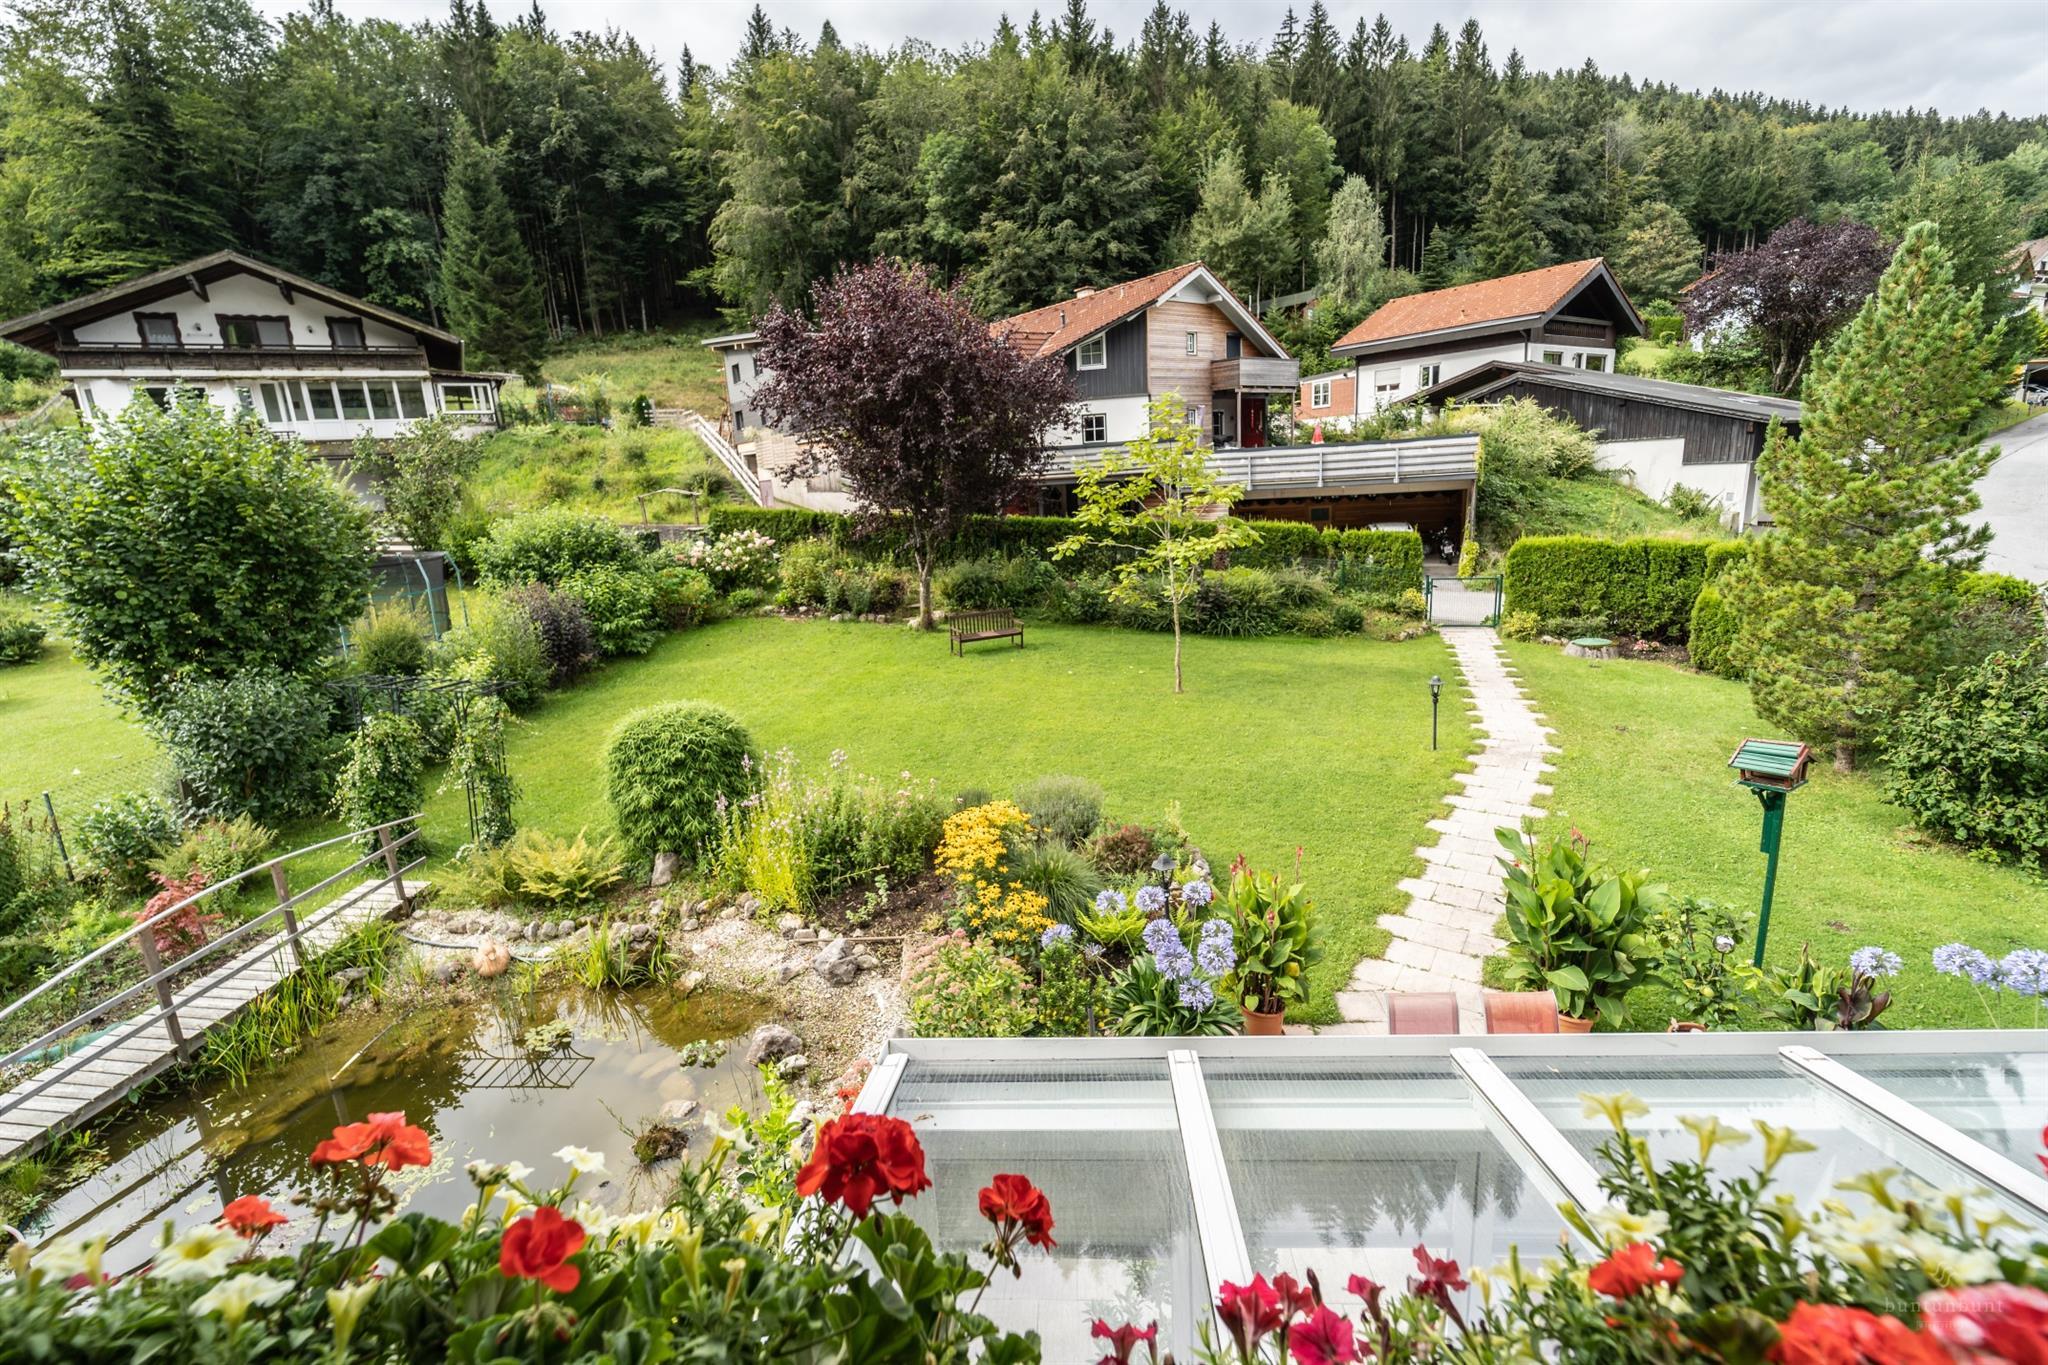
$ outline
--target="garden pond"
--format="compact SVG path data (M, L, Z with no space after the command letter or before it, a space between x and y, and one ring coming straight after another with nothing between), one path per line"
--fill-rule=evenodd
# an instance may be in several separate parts
M400 1211L456 1219L475 1197L463 1167L473 1159L525 1162L544 1186L567 1172L555 1151L570 1144L602 1153L608 1174L599 1182L579 1181L578 1194L612 1211L661 1206L668 1198L676 1162L643 1165L633 1154L634 1136L671 1101L694 1100L698 1106L686 1126L690 1152L701 1156L729 1106L755 1107L763 1099L759 1077L742 1062L748 1032L767 1015L766 1003L747 995L701 990L686 998L662 986L604 993L568 987L524 992L509 980L481 1001L352 1014L332 1024L297 1053L237 1088L218 1081L174 1094L100 1127L97 1148L105 1164L50 1203L26 1231L36 1241L71 1231L106 1235L109 1270L126 1269L146 1259L166 1218L182 1227L215 1218L228 1200L263 1193L293 1219L286 1240L310 1235L314 1216L286 1200L315 1188L306 1155L339 1124L360 1121L373 1112L400 1111L432 1136L433 1163L394 1176ZM709 1067L684 1054L691 1044L731 1042Z

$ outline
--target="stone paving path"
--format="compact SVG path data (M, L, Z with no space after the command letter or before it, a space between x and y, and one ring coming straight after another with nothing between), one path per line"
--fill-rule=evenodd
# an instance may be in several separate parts
M1493 933L1504 905L1495 830L1544 813L1536 803L1552 789L1540 779L1553 768L1546 758L1559 750L1547 740L1552 732L1530 707L1504 657L1495 630L1483 627L1446 629L1443 636L1456 657L1480 739L1473 771L1455 775L1463 790L1447 797L1451 815L1428 823L1439 836L1434 845L1416 849L1425 866L1419 876L1398 883L1412 897L1404 913L1380 916L1379 923L1395 935L1384 957L1361 961L1347 989L1335 996L1347 1032L1385 1032L1385 992L1452 991L1459 997L1461 1032L1484 1033L1480 1001L1481 961L1503 945Z

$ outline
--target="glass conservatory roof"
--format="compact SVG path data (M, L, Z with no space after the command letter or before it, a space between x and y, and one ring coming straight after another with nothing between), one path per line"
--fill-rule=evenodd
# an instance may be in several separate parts
M1092 1358L1087 1333L1093 1318L1161 1322L1161 1343L1186 1358L1216 1283L1315 1267L1332 1299L1351 1272L1398 1286L1410 1272L1416 1242L1469 1267L1495 1264L1513 1247L1540 1258L1569 1235L1558 1203L1601 1204L1596 1151L1611 1130L1583 1113L1580 1094L1630 1091L1651 1110L1632 1124L1660 1159L1697 1155L1697 1140L1678 1120L1707 1115L1749 1132L1752 1119L1793 1128L1817 1147L1779 1167L1779 1186L1813 1203L1840 1181L1879 1168L1901 1169L1936 1185L1982 1188L2032 1229L2048 1228L2048 1182L2037 1159L2048 1114L2048 1035L2005 1030L1908 1033L1036 1040L896 1039L862 1091L857 1107L910 1120L921 1136L934 1189L905 1206L945 1249L973 1254L988 1240L975 1195L996 1172L1026 1173L1048 1193L1056 1219L1057 1250L1025 1256L1023 1278L997 1277L982 1307L1007 1328L1039 1331L1049 1360ZM1715 1170L1730 1177L1756 1168L1760 1142L1716 1150Z

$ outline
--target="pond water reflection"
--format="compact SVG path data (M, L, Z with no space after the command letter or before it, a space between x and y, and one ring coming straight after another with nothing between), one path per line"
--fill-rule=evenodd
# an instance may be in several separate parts
M569 1144L602 1152L609 1175L600 1185L579 1182L579 1194L614 1211L661 1205L670 1191L676 1163L642 1167L632 1155L632 1134L673 1099L698 1102L689 1148L700 1154L726 1107L759 1102L759 1079L741 1061L746 1035L767 1011L764 1002L748 996L702 990L686 999L660 986L608 993L569 989L525 993L508 981L484 1003L436 1006L395 1017L391 1011L350 1017L329 1028L300 1053L239 1089L216 1083L146 1106L100 1134L108 1165L52 1203L28 1232L36 1240L74 1230L107 1235L109 1269L125 1269L146 1258L164 1218L183 1226L216 1218L225 1202L243 1194L262 1193L295 1219L286 1236L308 1236L312 1219L285 1200L312 1187L305 1155L336 1126L379 1111L402 1111L433 1138L434 1163L396 1176L401 1211L457 1218L475 1195L463 1169L471 1159L526 1162L545 1185L567 1173L553 1152ZM739 1042L712 1068L680 1066L679 1053L689 1042L730 1039ZM555 1020L569 1026L567 1046L537 1056L524 1045L530 1030Z

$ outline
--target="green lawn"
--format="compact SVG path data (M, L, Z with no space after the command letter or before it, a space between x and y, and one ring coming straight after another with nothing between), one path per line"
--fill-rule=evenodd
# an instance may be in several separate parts
M591 426L516 426L479 440L478 465L465 484L470 495L500 516L550 505L604 515L625 524L643 521L638 494L647 494L646 519L658 522L688 521L693 517L692 500L656 491L666 488L703 488L708 474L714 487L725 485L727 477L695 435L677 428L605 429Z
M145 731L104 696L88 670L72 658L68 646L54 640L46 645L41 662L0 669L0 734L7 736L0 748L0 801L40 803L41 792L49 790L62 802L68 793L88 793L95 798L130 786L152 773L157 761L157 748Z
M1440 751L1430 753L1427 678L1452 672L1448 652L1435 636L1398 644L1353 640L1187 640L1187 694L1170 694L1170 638L1105 628L1029 627L1026 649L990 644L953 659L944 637L877 625L748 618L671 637L645 659L614 663L525 716L508 741L509 764L522 789L521 822L564 835L607 828L600 759L609 732L628 711L662 701L700 697L733 709L767 750L789 747L807 764L823 765L838 748L861 770L936 778L948 794L971 787L1005 795L1026 779L1049 773L1077 773L1103 785L1112 817L1155 824L1176 801L1185 825L1219 869L1241 852L1261 867L1290 868L1297 853L1323 915L1328 956L1313 972L1309 1021L1334 1020L1333 993L1359 958L1386 945L1375 919L1406 904L1394 884L1417 869L1414 856L1470 741L1463 705L1446 697ZM37 693L33 744L0 750L0 790L32 791L86 750L136 748L141 734L104 704L84 669L56 660L0 675L8 696ZM462 794L457 789L429 800L428 836L443 855L467 838ZM333 831L311 823L285 833L297 845ZM346 862L340 855L307 864L308 878Z
M1596 857L1649 869L1674 889L1753 910L1761 891L1760 816L1756 799L1733 784L1726 762L1742 738L1775 734L1754 712L1744 685L1649 662L1576 660L1539 643L1507 646L1534 703L1557 732L1562 750L1544 829L1561 834L1575 827L1591 839ZM1816 957L1836 964L1861 945L1880 944L1897 952L1907 963L1885 1022L1900 1026L1983 1026L1987 1019L1970 985L1932 972L1928 955L1939 944L1962 939L1997 957L2015 946L2048 946L2048 881L1931 845L1911 832L1906 814L1883 799L1880 777L1837 777L1824 766L1789 802L1768 956L1773 963L1795 961L1802 941L1811 942ZM2007 1020L2023 1021L2015 1000L2005 1000Z

